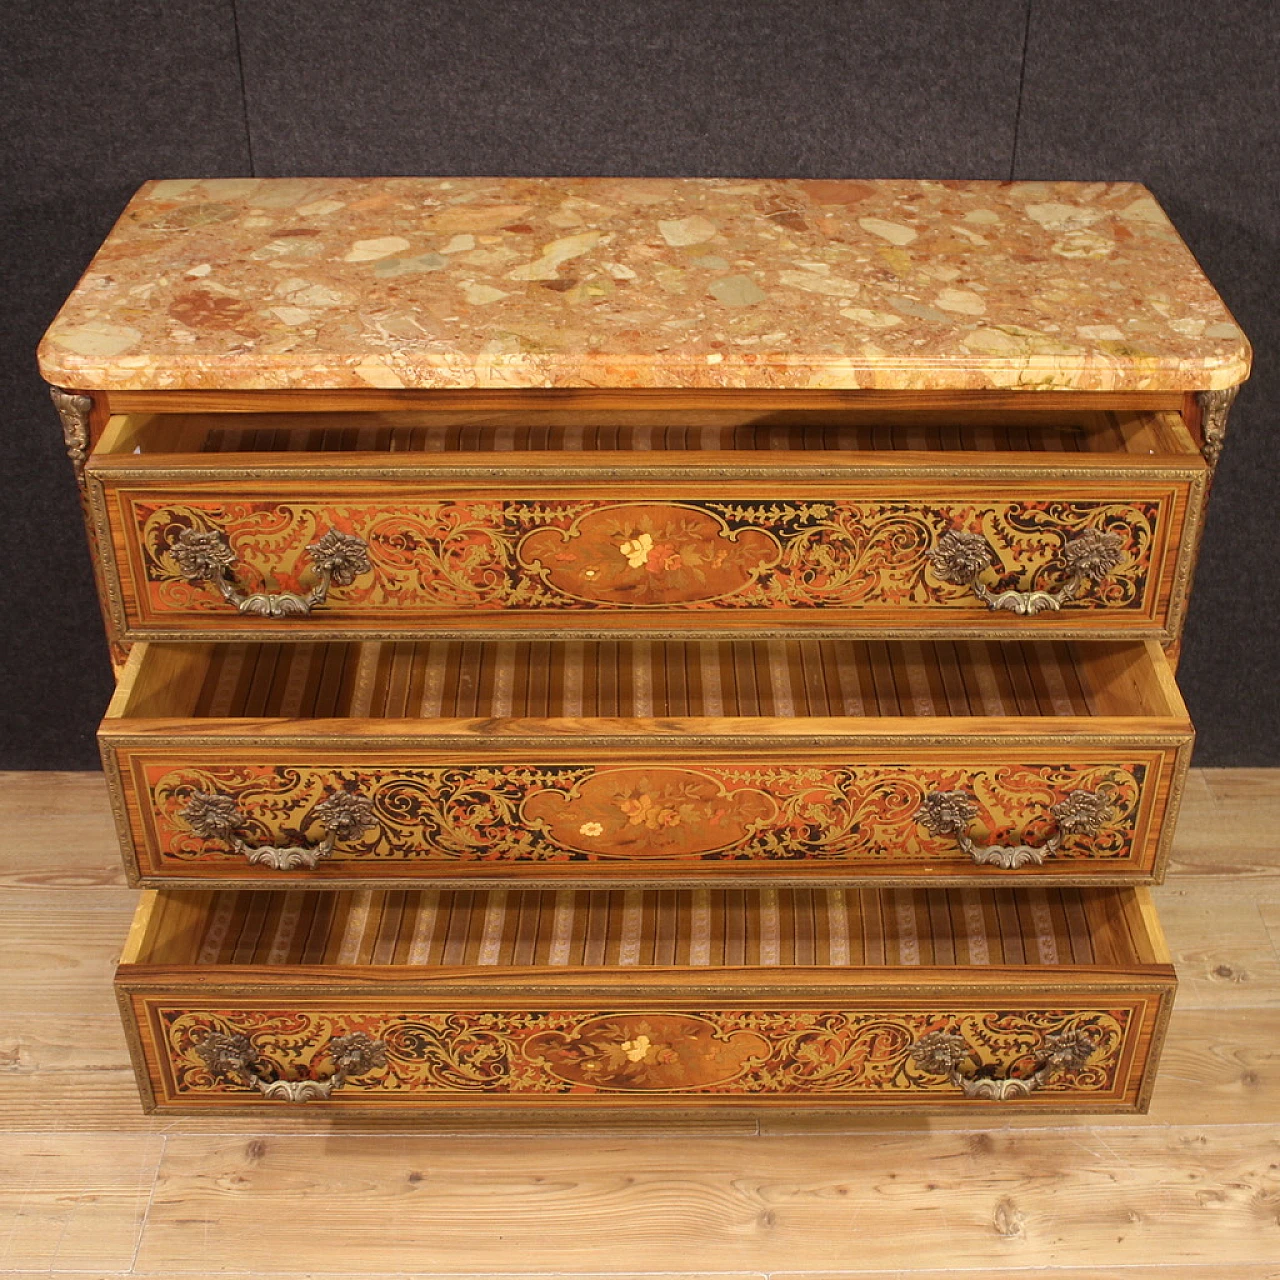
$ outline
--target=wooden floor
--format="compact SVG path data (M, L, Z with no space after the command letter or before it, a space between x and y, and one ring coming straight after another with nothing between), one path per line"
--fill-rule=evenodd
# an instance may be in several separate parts
M980 1127L956 1119L726 1118L662 1124L592 1120L570 1129L542 1121L395 1127L290 1110L261 1119L148 1119L139 1112L109 983L136 895L124 886L100 777L80 774L0 775L0 1177L0 1275L372 1278L398 1276L851 1276L932 1280L952 1270L990 1278L1249 1280L1280 1276L1280 771L1228 770L1192 774L1170 878L1156 893L1182 982L1150 1116L1086 1120L1028 1117Z

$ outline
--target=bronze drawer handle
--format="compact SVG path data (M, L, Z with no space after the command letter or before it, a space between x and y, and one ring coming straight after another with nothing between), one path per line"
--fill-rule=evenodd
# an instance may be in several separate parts
M1111 788L1105 786L1097 791L1081 790L1073 791L1049 810L1057 827L1042 845L979 845L968 835L967 828L980 812L973 796L967 791L932 792L926 795L916 818L935 836L954 835L961 848L977 865L992 864L1007 870L1017 869L1029 863L1039 865L1060 849L1066 837L1073 834L1096 835L1112 812Z
M1056 591L1033 590L992 592L981 580L981 574L998 563L996 552L983 535L956 530L945 532L927 555L938 578L956 585L967 586L993 611L1005 610L1021 615L1031 615L1046 611L1056 611L1075 597L1087 580L1102 580L1121 562L1125 542L1119 534L1089 529L1069 541L1064 541L1061 556L1066 579Z
M1001 1101L1027 1097L1046 1083L1057 1072L1077 1072L1096 1049L1095 1042L1083 1031L1069 1031L1045 1036L1036 1071L1027 1076L995 1075L997 1068L982 1065L974 1052L962 1036L942 1031L926 1034L910 1050L912 1058L926 1072L947 1076L970 1099ZM967 1072L961 1067L969 1058L977 1065Z
M386 1044L361 1032L357 1032L335 1038L329 1044L328 1051L335 1067L333 1074L323 1080L303 1079L297 1080L273 1079L261 1074L259 1060L247 1035L211 1032L194 1050L215 1076L225 1078L238 1075L268 1099L299 1103L329 1098L333 1091L343 1086L349 1078L386 1066Z
M305 549L318 573L316 584L304 595L290 592L257 592L246 594L238 587L230 570L237 558L225 534L220 531L189 528L182 531L170 545L170 550L183 576L190 582L212 581L226 601L235 606L240 613L277 618L310 614L312 610L325 602L331 586L348 587L358 575L372 572L367 543L360 537L331 530Z
M359 794L343 791L334 792L311 811L308 821L319 821L326 833L321 842L313 846L250 846L237 833L248 820L231 795L195 791L179 815L201 838L226 840L236 853L243 855L250 864L262 864L276 870L314 869L319 862L330 857L339 839L350 839L377 825L370 800Z

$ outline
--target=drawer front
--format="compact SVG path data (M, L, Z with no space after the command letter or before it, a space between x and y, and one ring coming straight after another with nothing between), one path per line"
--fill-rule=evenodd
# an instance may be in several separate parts
M1199 477L1174 479L1157 471L1118 478L1008 483L887 479L841 483L673 481L646 497L642 481L608 486L512 483L497 492L446 481L430 485L401 480L137 483L112 475L92 485L106 545L117 624L128 637L421 634L655 634L768 629L855 634L907 629L924 634L1170 634L1181 618L1194 541L1187 523L1200 509ZM311 549L334 532L360 540L367 556L313 600L319 577ZM220 563L194 567L185 543L202 538L219 546ZM1099 538L1104 552L1091 575L1074 575L1075 553ZM308 598L307 608L272 617L271 595ZM959 556L946 539L958 533L969 541Z
M178 752L141 746L109 746L107 760L128 859L142 883L342 884L411 882L532 884L649 881L750 882L867 879L1133 882L1153 879L1161 869L1185 765L1183 748L954 747L875 750L780 748L774 754L695 750L676 742L657 754L548 752L513 761L497 753L468 760L462 747L451 753L332 744L304 750L191 746ZM1105 795L1106 813L1093 831L1062 830L1054 815L1080 795ZM963 828L941 826L930 813L931 797L966 793L972 809ZM362 805L360 829L347 824L321 853L334 795ZM234 828L216 826L218 805L233 817Z
M198 1111L282 1105L310 1094L314 1105L386 1111L419 1107L532 1106L612 1107L746 1104L754 1106L862 1106L874 1108L1024 1108L1041 1111L1142 1110L1170 992L1153 987L1103 995L1028 994L971 996L943 990L924 996L815 1000L810 996L697 1000L683 1004L646 1000L639 975L640 993L600 1004L554 995L533 1005L492 990L483 999L283 996L244 999L135 993L125 1002L125 1016L135 1030L140 1067L155 1108ZM254 1079L233 1069L217 1073L205 1044L214 1036L246 1038ZM381 1048L333 1086L335 1041L357 1034ZM928 1049L942 1037L958 1037L965 1062L956 1076ZM1082 1065L1054 1066L1049 1051L1064 1040L1088 1044ZM269 1089L276 1080L317 1082L317 1090ZM1011 1077L1029 1080L1041 1077L1030 1090L999 1083ZM974 1076L993 1079L985 1093Z

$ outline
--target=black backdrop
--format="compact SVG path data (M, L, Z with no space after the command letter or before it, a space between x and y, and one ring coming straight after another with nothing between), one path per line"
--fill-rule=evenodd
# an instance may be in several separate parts
M1154 189L1255 344L1257 373L1238 398L1212 504L1179 677L1200 732L1197 763L1280 765L1280 627L1275 490L1280 478L1271 412L1280 373L1277 345L1280 5L1257 0L590 0L6 0L0 32L0 96L6 116L0 197L5 288L0 302L3 528L0 538L5 725L0 767L94 768L93 732L111 685L69 466L33 357L37 340L134 188L148 177L447 174L687 175L1142 180Z

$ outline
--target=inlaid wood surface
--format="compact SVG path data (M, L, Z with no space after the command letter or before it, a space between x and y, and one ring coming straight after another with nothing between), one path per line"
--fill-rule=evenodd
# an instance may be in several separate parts
M901 1115L734 1115L521 1116L342 1117L305 1108L255 1116L142 1116L117 1015L91 994L107 975L68 986L54 999L6 967L0 985L28 998L0 1016L0 1109L10 1161L0 1202L0 1262L20 1277L211 1275L207 1251L217 1250L218 1276L353 1279L351 1249L360 1250L359 1276L384 1280L429 1269L436 1276L684 1276L699 1268L730 1280L773 1275L932 1280L960 1264L1000 1280L1039 1280L1068 1273L1124 1280L1261 1280L1274 1274L1275 1125L1280 1124L1280 960L1259 911L1280 901L1277 774L1262 770L1193 771L1168 884L1154 891L1183 979L1149 1115L983 1117L983 1122L936 1113L925 1128ZM61 918L57 899L86 893L123 918L137 895L113 883L109 809L97 775L6 775L0 793L0 875L16 908L7 926L20 956L24 927L44 914L61 926L51 938L50 965L75 967L84 942L83 916ZM924 1219L946 1230L920 1231Z
M100 735L119 809L125 860L144 882L309 884L447 882L544 884L893 878L1120 882L1159 876L1191 738L1184 710L1157 647L1119 644L782 640L759 642L452 642L138 646ZM973 796L975 840L1038 847L1055 836L1054 808L1081 792L1106 798L1096 831L1066 835L1057 853L1010 868L976 863L954 836L923 821L929 795L959 791ZM249 856L225 831L201 827L202 805L231 805L241 845L307 848L321 839L320 820L331 796L367 805L362 829L348 831L316 865L278 868Z

